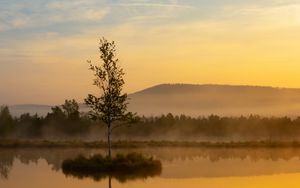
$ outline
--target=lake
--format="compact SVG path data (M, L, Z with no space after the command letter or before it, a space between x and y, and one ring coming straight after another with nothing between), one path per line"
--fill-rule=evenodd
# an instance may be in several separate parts
M0 187L3 188L64 188L94 188L98 187L127 188L180 188L184 187L195 188L203 187L208 188L264 188L268 187L277 188L287 188L300 187L300 149L294 148L267 149L267 148L254 149L246 148L241 149L203 148L168 148L163 147L159 148L129 149L115 149L114 153L140 152L147 156L152 156L157 159L161 160L163 167L161 174L151 178L120 180L107 177L96 181L91 178L85 178L79 179L75 177L65 175L60 168L63 160L67 158L73 158L79 154L88 155L100 153L105 155L105 150L99 149L0 149Z

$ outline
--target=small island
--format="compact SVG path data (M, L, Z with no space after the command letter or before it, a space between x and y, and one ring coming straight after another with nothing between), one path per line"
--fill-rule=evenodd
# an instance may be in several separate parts
M145 157L138 153L130 153L125 155L123 154L118 154L110 159L108 156L104 157L101 155L94 155L89 157L85 157L81 155L73 159L67 159L63 161L62 168L64 174L82 179L83 178L91 178L97 181L107 177L112 177L116 179L121 182L125 182L127 180L133 180L139 178L144 178L153 177L161 174L162 169L162 165L160 161L156 160L151 157Z

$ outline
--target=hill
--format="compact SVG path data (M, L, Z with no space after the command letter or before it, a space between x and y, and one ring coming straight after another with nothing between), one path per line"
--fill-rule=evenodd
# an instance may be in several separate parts
M216 85L201 85L179 84L162 84L128 95L131 99L130 104L130 110L146 115L156 115L169 112L176 114L187 114L192 116L207 115L213 114L231 116L247 115L254 114L270 116L281 116L285 115L292 116L298 116L300 113L300 89L280 88L253 86Z
M129 95L130 101L129 110L136 112L140 115L147 115L145 116L165 114L169 112L180 115L183 114L194 116L215 114L218 115L234 116L254 114L268 116L296 116L300 115L300 89L266 87L254 86L217 85L202 85L180 84L160 84ZM10 106L11 113L16 116L26 112L32 113L37 113L40 115L45 115L51 110L51 106L43 105L14 105L16 106ZM87 111L86 105L80 105L82 111Z

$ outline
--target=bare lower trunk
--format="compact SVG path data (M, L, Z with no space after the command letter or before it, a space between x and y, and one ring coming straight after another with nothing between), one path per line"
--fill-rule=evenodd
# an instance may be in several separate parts
M108 138L107 136L108 142L108 156L110 160L111 158L111 127L109 123L107 132Z
M109 188L112 188L111 181L111 176L109 176L108 183Z

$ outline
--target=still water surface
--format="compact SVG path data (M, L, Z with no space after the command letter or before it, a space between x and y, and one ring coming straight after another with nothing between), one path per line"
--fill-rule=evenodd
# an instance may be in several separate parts
M114 150L114 152L120 152L125 153L134 151L143 153L144 155L153 156L162 161L163 167L162 173L155 177L145 179L125 180L125 182L120 182L115 179L111 179L110 187L115 188L180 188L184 187L195 188L203 187L208 188L265 188L270 187L279 188L300 188L300 149L214 149L192 148L148 148L146 149ZM97 149L0 149L0 188L83 188L97 188L101 187L105 188L109 188L109 178L104 178L99 181L95 181L90 178L79 179L74 177L64 175L60 168L62 161L67 158L71 158L80 154L89 155L99 153L105 154L105 150Z

